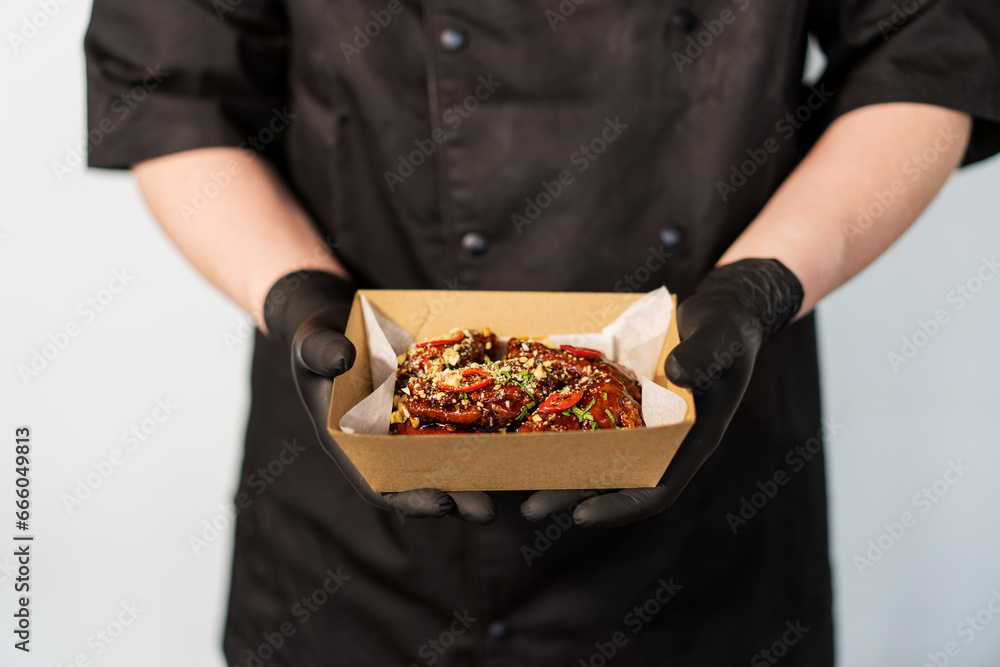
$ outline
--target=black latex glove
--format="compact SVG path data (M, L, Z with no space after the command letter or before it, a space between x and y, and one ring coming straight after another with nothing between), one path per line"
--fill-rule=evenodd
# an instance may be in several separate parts
M614 526L627 524L659 513L671 505L718 446L747 388L756 357L764 341L777 333L793 319L802 304L803 288L795 275L776 259L745 259L711 270L677 309L677 323L681 341L665 361L665 374L675 384L694 389L697 420L656 487L621 490L600 495L596 491L570 490L538 491L521 504L522 514L529 519L538 520L555 513L572 509L575 523L586 526Z
M356 288L347 280L323 271L303 270L284 276L269 290L264 303L264 319L271 336L290 348L292 370L299 394L307 409L323 448L330 455L354 489L369 503L381 509L393 511L400 517L439 517L451 514L474 523L487 524L496 518L496 508L491 498L483 492L443 492L432 488L392 493L378 493L373 490L329 433L327 423L334 378L352 368L356 354L353 344L343 335Z

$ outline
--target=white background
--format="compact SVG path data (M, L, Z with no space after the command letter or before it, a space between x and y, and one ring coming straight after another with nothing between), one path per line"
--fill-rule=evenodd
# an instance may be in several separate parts
M82 39L90 7L86 0L68 0L40 31L15 53L6 36L38 9L36 1L6 0L2 12L3 150L0 154L3 212L0 218L0 435L0 543L12 544L13 428L27 423L33 430L33 652L28 656L12 650L12 550L0 545L0 665L68 665L82 653L95 666L223 665L220 646L231 549L228 527L196 555L188 538L202 535L207 520L225 524L223 510L235 489L248 396L249 342L240 342L241 313L195 274L152 222L128 173L93 172L78 166L61 178L52 171L80 141L85 126ZM961 649L950 665L993 667L1000 662L1000 616L972 636L956 634L958 624L984 607L1000 583L1000 483L1000 409L998 336L1000 329L1000 280L991 280L960 311L946 296L1000 251L999 160L958 173L914 228L869 270L823 303L819 310L825 413L840 426L828 449L840 665L851 666L923 665L950 640ZM37 377L24 381L16 370L71 321L82 328ZM887 359L940 308L950 319L909 362L894 371ZM873 566L860 573L855 561L907 510L918 519ZM122 461L80 505L68 510L62 499L117 449ZM942 476L952 460L970 468L925 514L912 499ZM133 452L121 441L124 433L153 415L158 398L178 406ZM78 305L104 290L117 270L133 278L91 321ZM96 640L96 633L118 618L123 602L143 610L111 645Z

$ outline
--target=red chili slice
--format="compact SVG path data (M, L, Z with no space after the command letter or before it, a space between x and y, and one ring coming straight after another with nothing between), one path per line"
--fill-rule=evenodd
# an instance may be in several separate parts
M580 357L590 359L599 359L603 357L603 353L597 350L587 348L583 348L567 345L560 345L560 349Z
M573 407L579 402L583 395L583 391L569 391L567 392L557 393L549 395L538 408L541 412L552 413L561 412Z
M417 343L415 347L424 347L455 344L464 338L464 332L459 331L457 335L453 337Z
M493 377L487 370L480 368L465 368L450 372L435 380L435 386L439 389L452 392L469 392L484 388L494 383ZM448 384L444 381L453 379L454 378L459 381L455 384Z

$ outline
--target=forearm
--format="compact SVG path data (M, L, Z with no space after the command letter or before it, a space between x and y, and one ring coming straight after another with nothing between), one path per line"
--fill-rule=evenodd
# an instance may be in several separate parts
M968 115L940 107L904 103L868 106L849 113L835 121L767 203L763 210L718 261L719 266L747 257L774 257L798 276L806 295L799 316L809 312L817 302L865 268L881 254L916 220L960 162L968 139L971 123Z
M254 318L263 329L262 305L268 290L281 276L298 269L320 269L347 276L301 207L266 160L232 148L207 148L178 153L142 162L133 167L137 182L153 214L166 233L197 270ZM224 174L230 179L220 188L210 174Z

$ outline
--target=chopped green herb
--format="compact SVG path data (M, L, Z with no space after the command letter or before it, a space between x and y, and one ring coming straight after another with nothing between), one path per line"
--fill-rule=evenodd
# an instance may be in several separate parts
M528 386L533 379L530 371L520 371L512 373L506 369L497 371L500 383L505 385L512 384L518 386L534 400L536 397L534 393Z
M614 415L611 413L609 409L605 408L604 411L607 415L611 421L611 422L615 428L616 429L620 429L621 427L617 425Z
M535 402L531 402L523 407L520 413L517 418L517 420L521 420L526 418L530 414L530 409L534 407L536 404Z
M589 413L590 408L594 405L596 399L592 399L586 408L582 409L575 407L571 408L572 412L581 423L585 421L593 421L594 419L593 415Z
M606 392L603 392L602 395L603 400L606 401L608 400L608 396Z

